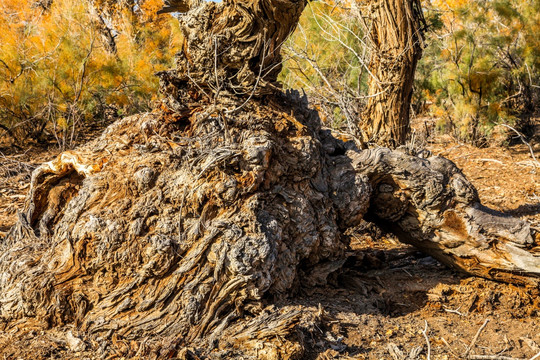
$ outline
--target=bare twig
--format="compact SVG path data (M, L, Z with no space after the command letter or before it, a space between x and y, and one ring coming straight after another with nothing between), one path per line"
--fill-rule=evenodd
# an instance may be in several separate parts
M534 356L530 359L528 360L535 360L540 359L540 352Z
M222 86L221 86L219 77L218 72L218 56L217 52L218 46L218 40L217 36L213 36L214 50L214 72L216 84L216 88L214 98L214 105L216 105L217 98L218 98L221 91Z
M487 325L491 319L487 318L486 319L475 335L471 343L463 355L464 358L467 358L470 352L473 348L477 341L481 333Z
M423 331L422 329L422 333L426 341L427 345L427 360L430 360L431 358L431 348L428 336L427 337L428 325L427 320L425 320L425 327Z
M497 355L471 355L467 358L473 360L525 360L525 359L509 357L505 356Z
M17 160L15 156L6 157L1 151L0 153L0 177L6 178L17 175L21 173L31 173L35 168L35 166L29 163Z
M506 124L500 124L500 125L509 129L515 132L523 143L528 147L532 158L535 163L535 165L540 166L540 162L537 159L534 153L534 151L531 145L525 139L524 135L520 132L518 131L514 128Z
M403 360L405 359L405 355L399 348L396 344L392 343L389 343L387 349L389 350L388 351L394 360Z
M527 346L533 351L536 352L540 351L540 346L537 345L537 343L530 339L526 337L521 337L520 340L524 341Z
M458 310L462 307L461 306L456 309L451 309L444 307L443 307L446 312L450 313L454 313L461 316L465 316L466 315L462 313Z
M481 159L475 159L475 161L484 162L492 162L497 163L503 165L505 164L502 161L493 159L483 158Z
M234 109L229 111L229 110L224 111L226 114L230 114L235 112L243 108L251 99L255 93L256 90L258 86L262 76L263 65L264 63L267 46L266 41L264 44L264 49L266 49L262 52L263 56L262 61L261 59L260 65L259 72L251 93L247 99L240 105Z
M441 337L442 342L447 346L452 356L457 357L455 358L459 358L459 356L453 351L451 347L448 343L444 337Z

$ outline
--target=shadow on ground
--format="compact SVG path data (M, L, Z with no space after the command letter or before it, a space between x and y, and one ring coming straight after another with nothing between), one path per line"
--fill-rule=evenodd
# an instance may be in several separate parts
M502 211L506 214L510 216L516 217L527 216L539 215L540 213L540 201L539 203L533 204L523 204L514 209L504 210Z
M438 286L456 286L465 276L457 273L428 256L407 245L393 245L391 249L379 248L357 249L353 251L341 272L331 275L327 286L311 289L304 289L303 293L281 302L278 306L297 306L308 311L319 312L323 318L318 328L304 332L304 345L307 351L305 355L306 360L349 358L360 359L372 356L375 348L385 353L385 348L379 341L384 341L396 331L395 324L430 306L429 302L430 292ZM413 336L417 336L416 331L422 327L421 321L408 322Z

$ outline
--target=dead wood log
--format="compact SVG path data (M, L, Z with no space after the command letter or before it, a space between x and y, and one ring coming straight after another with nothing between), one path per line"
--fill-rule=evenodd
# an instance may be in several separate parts
M369 178L374 190L371 202L370 212L378 222L383 224L397 234L402 241L412 244L446 264L465 272L486 278L513 283L538 285L540 274L540 234L535 234L528 223L487 208L480 203L476 190L453 162L441 157L422 158L382 148L360 152L348 152L355 169Z
M240 354L254 358L285 359L301 357L301 341L276 342L292 334L300 316L296 310L266 311L262 309L269 299L293 293L298 289L326 283L327 276L344 266L348 240L343 231L370 217L393 228L401 237L443 261L480 276L519 283L537 283L540 263L538 235L533 238L527 223L492 213L480 205L474 188L450 161L436 157L425 159L388 149L360 150L333 137L329 131L322 129L318 114L308 107L307 100L295 93L270 92L276 77L271 71L256 77L259 62L279 67L278 46L295 25L304 2L263 0L204 3L192 9L182 20L187 41L176 70L160 74L165 101L162 110L126 118L111 125L99 138L36 169L20 220L0 243L0 328L14 336L36 329L65 335L63 343L101 357L114 355L164 358L191 353L185 347L193 347L195 355L231 358ZM254 24L244 13L258 15ZM212 36L221 35L218 48ZM282 10L286 12L283 22L278 22Z

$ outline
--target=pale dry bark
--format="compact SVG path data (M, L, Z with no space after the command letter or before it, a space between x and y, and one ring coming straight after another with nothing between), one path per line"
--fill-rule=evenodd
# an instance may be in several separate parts
M269 92L276 77L254 78L253 59L263 59L258 35L234 42L236 32L229 33L227 55L217 64L218 80L202 71L215 53L211 38L200 31L221 24L213 18L239 10L239 2L206 3L190 11L183 20L187 46L176 70L160 74L166 99L162 110L123 119L110 126L99 138L38 168L33 174L31 188L18 222L0 243L0 328L15 337L30 331L44 331L46 339L57 338L71 349L73 358L89 353L101 357L122 353L146 358L189 357L191 352L216 359L233 357L280 359L302 358L301 337L295 338L295 327L302 315L293 309L264 309L270 300L291 294L301 288L325 284L327 277L345 264L348 241L344 231L369 218L391 227L402 237L441 260L483 277L537 285L540 272L539 237L533 237L527 223L489 212L480 205L475 190L451 161L436 157L426 159L382 148L362 151L333 137L330 131L323 129L317 113L308 107L307 100L295 93ZM264 32L264 39L277 39L276 46L296 24L291 20L285 31ZM278 28L277 18L272 20L268 1L260 1L258 9ZM275 1L293 8L300 11L304 3ZM208 34L227 33L220 25ZM226 60L244 54L246 62ZM237 25L256 35L259 29ZM188 54L196 56L187 68ZM239 89L245 89L245 95L233 95ZM279 55L269 62L279 65Z
M368 177L374 189L371 201L370 213L376 221L394 231L402 241L410 243L444 263L467 273L494 280L538 286L540 274L540 234L534 232L527 222L508 216L485 207L481 204L476 190L454 163L444 158L435 156L426 158L422 158L383 148L355 153L348 153L354 168Z
M362 128L367 142L375 143L382 146L395 147L405 143L409 130L409 117L415 70L422 53L423 45L423 33L425 24L419 0L374 0L368 2L371 21L371 28L370 33L372 52L369 68L372 76L369 78L368 103L364 112Z

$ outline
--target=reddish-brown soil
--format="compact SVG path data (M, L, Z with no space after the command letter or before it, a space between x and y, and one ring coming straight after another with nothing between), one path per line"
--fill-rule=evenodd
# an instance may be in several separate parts
M366 224L366 228L357 230L351 234L353 252L344 272L332 278L329 285L278 302L277 306L296 307L303 309L306 319L315 316L321 320L317 326L307 326L301 334L306 351L306 359L493 359L540 359L540 324L540 289L523 288L467 276L451 270L371 225ZM439 136L427 146L433 153L442 155L456 162L478 189L481 198L485 205L528 220L540 231L540 165L533 162L527 146L499 147L479 149L468 145L456 143L451 137ZM29 186L31 170L38 164L54 157L58 151L32 151L25 154L0 155L0 239L15 221ZM540 145L534 149L540 154Z

